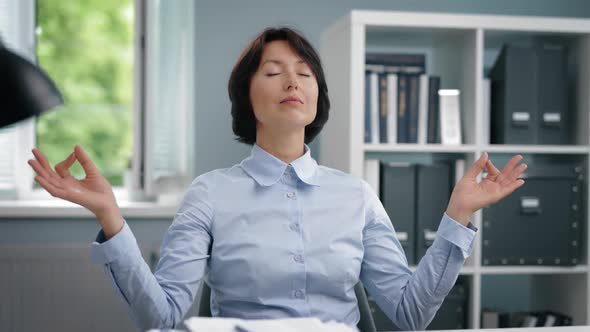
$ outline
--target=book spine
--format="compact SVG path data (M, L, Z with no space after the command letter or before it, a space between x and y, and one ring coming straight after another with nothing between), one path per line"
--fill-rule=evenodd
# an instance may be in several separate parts
M388 107L387 84L387 74L380 74L379 77L379 133L380 143L388 143L387 125L388 113Z
M440 143L440 139L438 134L439 120L438 116L439 110L439 99L438 92L440 85L440 77L436 76L429 77L428 100L428 132L427 143Z
M418 122L419 82L419 76L415 75L409 75L409 90L407 95L408 101L407 107L408 117L408 143L417 143L418 137L417 138L418 130Z
M398 109L397 130L398 134L397 139L398 143L408 143L407 118L407 98L406 96L408 92L407 83L408 85L408 79L407 75L398 75Z
M398 74L387 74L388 80L387 85L388 93L388 141L391 145L397 143L397 133L398 99Z
M371 116L370 114L371 120L371 143L375 144L379 142L379 95L378 74L373 72L371 75Z
M364 119L365 123L364 124L364 143L371 143L371 98L371 72L367 71L365 73L365 100Z
M428 106L428 76L425 74L419 76L419 85L418 116L418 138L417 142L420 144L427 144L427 128Z

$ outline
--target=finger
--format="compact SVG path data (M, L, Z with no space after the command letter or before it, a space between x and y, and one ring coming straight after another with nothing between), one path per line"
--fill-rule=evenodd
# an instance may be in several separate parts
M49 173L42 167L38 160L34 159L30 159L32 160L28 160L28 163L38 175L43 177L48 178L50 177Z
M506 185L514 181L525 171L528 166L527 164L523 163L519 165L518 165L513 171L506 175L505 179L499 184L503 185Z
M486 169L488 170L488 174L492 176L497 176L500 172L495 166L492 162L491 160L488 160L486 164Z
M32 151L36 158L39 162L42 167L47 171L48 177L48 178L52 177L56 178L59 177L53 170L51 167L49 162L45 155L39 149L35 148Z
M523 159L522 155L517 155L513 157L506 163L506 164L502 170L502 173L505 174L509 174L519 162Z
M503 195L504 197L509 195L515 191L517 189L523 185L524 185L525 181L521 179L514 181L509 184L508 185L503 187Z
M476 178L481 172L485 166L488 160L488 156L487 152L484 152L480 157L465 174L469 177Z
M66 192L62 189L59 188L55 186L46 179L42 177L36 175L35 179L39 184L53 196L65 199L66 195Z
M75 155L77 160L79 161L87 175L92 175L99 174L98 170L86 152L78 145L76 145L75 148Z
M59 183L56 178L51 177L48 173L46 169L42 167L38 160L29 160L28 162L29 164L40 177L44 178L54 186L59 187L61 187Z
M66 159L56 165L55 168L56 172L63 178L66 178L71 176L69 169L72 166L76 159L74 153L71 153Z

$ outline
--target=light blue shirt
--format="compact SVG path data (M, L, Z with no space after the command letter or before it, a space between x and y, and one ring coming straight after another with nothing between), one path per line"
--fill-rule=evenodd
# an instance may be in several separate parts
M391 222L375 192L361 179L331 168L317 165L306 145L304 155L287 165L255 144L249 157L233 167L211 171L196 178L190 186L162 243L160 260L153 275L142 257L133 234L126 223L120 232L106 242L101 231L92 246L93 261L104 265L124 301L129 305L132 318L140 329L177 327L195 299L201 281L205 278L211 288L211 308L213 316L234 317L253 319L315 316L325 321L334 320L355 326L360 318L354 288L359 278L380 307L401 329L425 329L455 282L466 258L472 252L476 229L466 227L444 214L434 242L412 273Z

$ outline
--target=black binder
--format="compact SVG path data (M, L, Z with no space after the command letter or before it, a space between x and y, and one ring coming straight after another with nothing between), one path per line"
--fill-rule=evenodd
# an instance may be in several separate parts
M461 283L457 282L446 297L433 319L426 329L427 330L462 329L467 328L467 312L468 296L467 287ZM368 300L377 331L401 331L386 315L378 306L370 296Z
M537 83L538 79L535 53L532 48L516 46L504 46L490 73L491 83L491 143L498 144L537 144Z
M569 144L571 141L570 132L568 125L571 122L569 118L568 105L566 96L567 92L567 83L566 70L567 66L565 50L563 46L555 45L543 45L537 48L538 72L538 96L539 100L538 107L538 144Z
M416 168L414 165L402 163L382 163L380 168L381 172L380 197L386 211L391 220L396 232L396 235L400 242L404 250L409 265L415 265L415 236L414 232L415 210L415 176Z
M417 190L416 211L416 260L419 261L424 255L432 243L440 222L441 218L447 207L451 191L451 167L447 164L435 164L431 165L416 165L417 169L416 186Z
M463 283L458 282L453 287L447 296L431 322L426 329L429 330L462 329L467 329L467 312L468 298L467 287L462 284Z
M572 142L570 114L567 99L567 54L564 46L545 43L541 42L534 46L518 46L508 45L504 46L490 73L491 83L491 143L498 144L568 144Z

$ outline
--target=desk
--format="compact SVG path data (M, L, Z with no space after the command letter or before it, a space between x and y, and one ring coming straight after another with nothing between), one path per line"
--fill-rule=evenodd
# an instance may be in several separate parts
M562 326L560 327L544 327L522 328L511 328L489 329L475 329L453 330L445 330L429 331L432 332L448 332L452 331L473 332L590 332L590 326Z

